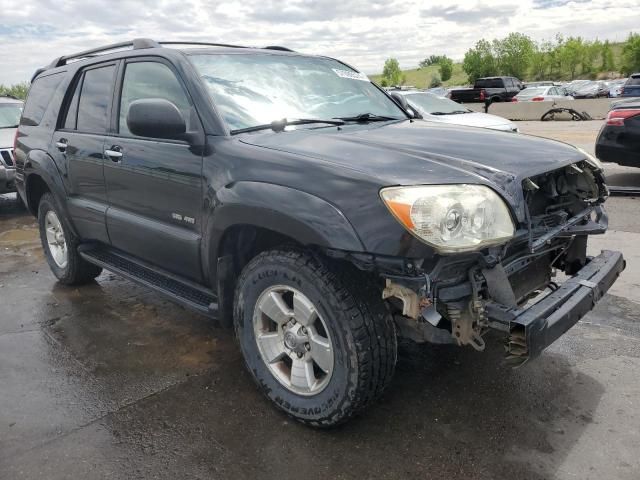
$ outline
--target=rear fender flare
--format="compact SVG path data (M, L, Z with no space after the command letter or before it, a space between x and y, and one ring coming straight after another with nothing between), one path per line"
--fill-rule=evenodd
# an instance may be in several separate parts
M66 189L61 175L52 157L47 153L41 150L32 150L25 160L23 173L24 177L24 182L25 196L28 202L29 196L29 192L30 178L37 176L43 180L55 198L60 207L68 225L72 230L74 234L77 234L75 227L71 223L69 212L67 208L66 197ZM37 205L28 204L29 210L37 216Z

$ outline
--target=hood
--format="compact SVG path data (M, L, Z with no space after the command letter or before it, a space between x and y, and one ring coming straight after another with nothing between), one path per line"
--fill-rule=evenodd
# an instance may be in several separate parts
M15 128L0 128L0 149L13 148L14 137L17 129Z
M510 120L494 115L477 112L469 112L471 113L444 115L437 115L423 114L426 120L435 122L460 125L476 127L493 128L508 130L516 127Z
M382 186L428 184L468 183L485 184L502 193L515 208L522 203L521 180L527 177L552 170L584 159L584 155L570 145L536 137L480 128L470 128L423 121L403 121L344 126L339 129L329 128L302 129L277 133L270 131L242 135L241 141L248 144L290 153L310 160L327 162L347 170L355 170L378 179Z

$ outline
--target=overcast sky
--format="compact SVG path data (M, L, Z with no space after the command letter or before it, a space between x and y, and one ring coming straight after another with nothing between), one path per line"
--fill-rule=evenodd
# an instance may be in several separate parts
M55 0L0 0L0 83L9 84L29 79L34 70L63 54L136 37L148 37L160 40L194 40L255 45L285 45L301 52L325 54L345 60L366 73L379 73L386 58L393 56L399 59L402 68L415 67L420 59L431 54L446 54L457 60L479 39L502 37L513 31L525 33L537 40L552 38L556 32L593 39L624 40L633 28L640 33L640 0L486 0L482 1L372 0L224 0L89 0L77 1Z

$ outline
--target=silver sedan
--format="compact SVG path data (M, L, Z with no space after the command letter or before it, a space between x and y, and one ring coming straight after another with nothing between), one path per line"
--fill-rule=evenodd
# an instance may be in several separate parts
M392 95L401 95L406 101L409 107L420 114L425 120L437 122L487 128L506 131L518 132L518 128L516 124L507 119L494 115L472 111L460 104L446 98L437 96L430 93L414 90L408 90L404 91L393 91Z

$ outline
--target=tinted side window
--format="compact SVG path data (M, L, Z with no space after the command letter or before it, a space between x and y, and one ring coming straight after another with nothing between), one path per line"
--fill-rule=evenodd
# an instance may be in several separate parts
M37 77L31 86L23 113L22 123L25 125L30 125L34 126L39 124L42 119L52 97L54 93L64 76L62 72L42 77Z
M79 131L99 133L106 133L108 126L108 114L111 101L112 89L114 78L115 66L111 65L109 66L88 70L84 74L80 95L77 119L77 128Z
M475 86L477 88L503 88L504 86L503 80L500 78L495 78L493 79L480 79L476 81Z
M80 91L82 84L82 78L81 76L75 84L73 96L69 104L64 123L63 128L68 129L76 129L77 120L78 104L79 97Z
M136 100L152 98L168 100L177 106L182 113L187 123L187 131L191 130L190 126L194 124L195 118L195 112L182 86L171 69L162 63L152 62L134 62L126 66L122 89L119 114L119 134L124 135L131 135L126 120L130 104Z

